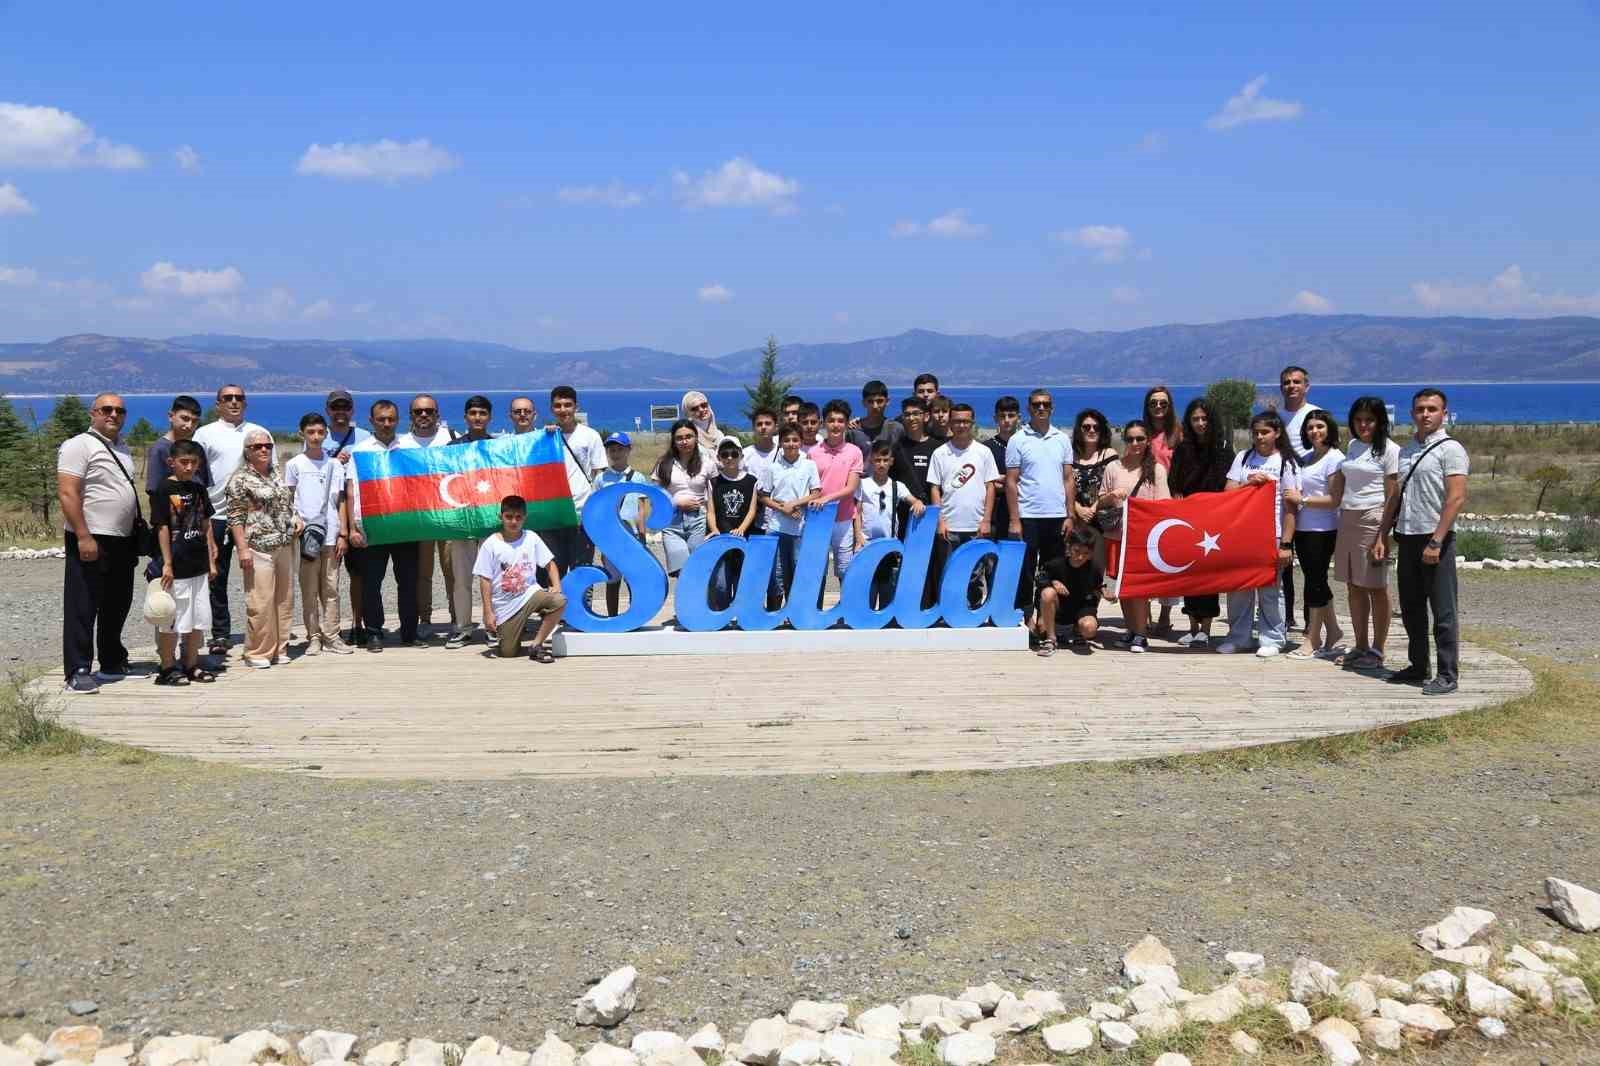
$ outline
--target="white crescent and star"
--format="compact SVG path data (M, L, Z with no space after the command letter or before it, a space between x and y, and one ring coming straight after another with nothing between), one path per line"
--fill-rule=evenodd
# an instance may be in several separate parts
M1181 519L1165 519L1155 524L1151 529L1147 539L1147 554L1152 566L1163 573L1174 574L1182 573L1194 565L1193 561L1181 566L1174 566L1163 558L1160 551L1160 539L1169 528L1176 527L1195 529L1190 523ZM1220 551L1220 535L1205 531L1197 545L1205 557L1214 551Z
M439 496L444 503L452 507L459 508L471 506L452 497L450 487L451 482L457 479L464 479L467 475L459 473L454 473L442 477L438 486ZM488 480L481 479L472 486L480 495L489 491L492 486Z

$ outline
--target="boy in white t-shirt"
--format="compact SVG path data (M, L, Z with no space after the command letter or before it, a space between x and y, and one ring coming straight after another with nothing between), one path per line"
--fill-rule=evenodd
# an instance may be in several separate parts
M341 560L348 547L348 521L345 494L346 466L338 460L325 454L322 446L329 432L325 416L315 412L306 414L298 423L305 446L303 453L290 459L285 466L284 483L294 490L294 511L307 528L317 526L325 531L320 553L314 560L299 556L299 585L307 637L305 655L326 651L335 654L353 654L353 650L340 639L338 580Z
M906 487L889 476L894 461L893 450L888 440L881 439L871 444L867 477L861 481L856 493L858 526L863 543L894 537L901 532L898 528L898 506L906 502L912 515L921 515L926 506L913 496ZM893 598L899 570L898 557L882 560L873 578L871 589L871 605L874 610L883 609Z
M814 462L802 452L802 433L798 427L785 426L780 434L780 453L758 482L758 499L766 515L769 533L775 533L779 539L775 571L786 600L795 575L796 552L805 523L807 505L821 494L820 475Z
M948 552L972 539L989 537L996 490L1003 484L1003 477L988 446L974 439L975 411L969 404L961 403L950 406L948 422L950 439L934 451L929 463L927 480L933 503L940 507L939 532ZM991 560L986 558L971 574L968 589L969 605L974 606L985 599Z
M503 659L518 656L520 639L531 614L540 614L541 622L533 641L530 659L540 663L554 663L554 655L548 643L564 612L566 601L560 590L560 577L553 555L537 533L523 530L528 504L520 495L505 496L501 505L502 530L488 537L480 548L473 571L479 583L485 629L498 640L498 653ZM537 571L544 570L550 588L540 588Z

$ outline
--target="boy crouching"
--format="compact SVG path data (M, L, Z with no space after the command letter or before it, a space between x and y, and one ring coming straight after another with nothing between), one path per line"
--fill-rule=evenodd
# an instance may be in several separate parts
M498 654L504 658L516 657L525 624L534 613L542 618L529 657L540 664L555 662L549 639L562 617L567 602L560 591L560 579L553 555L538 534L522 529L527 515L527 502L518 495L505 496L501 504L502 529L485 540L479 550L473 572L477 578L483 604L484 627L498 642ZM536 578L541 567L549 580L549 588L541 588Z

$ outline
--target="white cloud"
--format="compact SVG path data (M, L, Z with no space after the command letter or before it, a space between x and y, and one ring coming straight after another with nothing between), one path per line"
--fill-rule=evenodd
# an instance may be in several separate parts
M425 180L460 166L460 159L423 137L403 144L386 138L370 144L341 142L326 146L314 142L303 154L296 168L298 174L322 176L343 180L374 180L390 183L411 179Z
M1302 313L1313 314L1328 314L1335 310L1334 304L1327 298L1315 292L1308 290L1299 290L1290 301L1291 310Z
M56 168L98 167L110 169L136 169L145 166L144 156L132 146L116 144L96 135L91 127L71 113L50 107L0 102L0 165L23 167Z
M734 296L733 292L720 283L712 283L699 288L697 294L699 301L703 303L714 303L721 304L730 302Z
M13 183L0 184L0 216L9 215L26 215L36 213L36 209L23 195Z
M1303 110L1302 104L1297 101L1278 100L1259 95L1267 80L1267 75L1261 75L1247 83L1239 92L1227 100L1220 111L1206 120L1206 126L1215 131L1227 131L1238 126L1255 122L1293 120L1301 117Z
M34 285L38 280L38 272L30 268L23 268L0 266L0 285L22 287Z
M950 239L973 239L988 236L990 226L968 221L968 209L953 209L925 224L907 220L898 221L891 229L891 236L898 238L925 236Z
M674 196L688 208L727 207L766 207L779 214L792 213L795 209L793 199L799 192L800 182L762 169L745 157L737 157L726 162L719 168L695 178L680 170L673 174Z
M228 266L218 270L181 270L169 261L160 261L141 274L141 283L147 292L159 294L167 293L190 297L219 297L237 292L244 285L244 276L234 266Z
M1123 305L1130 305L1137 304L1141 298L1139 290L1131 286L1117 286L1110 291L1113 302Z
M187 173L196 173L201 170L199 153L191 146L186 144L174 150L173 154L175 162L179 169Z
M607 185L566 186L559 189L558 196L563 203L574 205L591 205L625 209L639 206L645 202L646 194L641 191L627 188L619 181L613 181Z
M1054 234L1055 239L1086 249L1094 253L1096 260L1105 263L1118 263L1126 259L1132 250L1132 236L1130 231L1119 225L1086 225L1074 230L1064 230Z
M1587 295L1571 295L1564 293L1541 293L1530 287L1519 265L1512 264L1485 284L1419 281L1412 284L1411 291L1416 302L1430 311L1482 311L1511 313L1600 314L1600 291Z
M310 321L322 321L331 317L335 309L333 303L325 298L316 301L304 308L301 312L301 318Z

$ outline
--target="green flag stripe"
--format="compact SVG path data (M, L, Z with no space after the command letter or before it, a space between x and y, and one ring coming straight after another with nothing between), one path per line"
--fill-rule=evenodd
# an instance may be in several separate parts
M362 522L368 543L378 545L430 540L475 539L487 536L501 529L499 504L487 504L482 506L433 511L416 511L366 517ZM526 527L535 530L569 527L579 524L571 498L529 502Z

